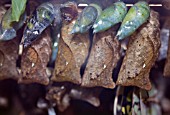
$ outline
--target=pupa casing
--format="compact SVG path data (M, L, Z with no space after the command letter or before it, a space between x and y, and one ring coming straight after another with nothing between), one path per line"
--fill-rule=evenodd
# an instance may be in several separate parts
M38 7L37 8L32 15L32 16L27 23L27 24L24 31L23 38L23 43L24 47L26 47L32 43L42 32L44 30L53 22L55 15L55 9L53 5L54 4L52 4L48 2L42 4Z
M126 3L121 2L117 2L115 3L111 6L102 11L101 15L98 17L93 26L93 33L98 33L98 32L107 30L116 24L123 21L124 18L127 12L127 8L125 4Z
M117 35L116 35L118 40L121 40L129 36L137 30L135 29L138 29L142 24L146 22L149 17L150 13L150 8L148 4L149 3L143 2L145 1L142 1L138 2L132 6L126 15L118 31Z

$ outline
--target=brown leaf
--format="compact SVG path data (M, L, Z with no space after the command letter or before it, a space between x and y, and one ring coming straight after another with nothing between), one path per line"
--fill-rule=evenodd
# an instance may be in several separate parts
M69 23L64 23L62 28L61 31L61 38L59 41L59 49L56 62L55 65L55 69L53 75L52 80L61 82L66 81L72 82L73 83L80 84L81 82L81 80L80 69L82 65L87 57L89 48L90 46L89 33L81 34L71 34L71 31L73 27L75 19Z
M63 86L63 85L61 86L54 86L50 87L50 88L46 96L46 99L53 103L56 103L59 110L59 111L63 111L67 109L70 104L71 99L76 99L88 102L89 103L96 107L98 107L100 105L99 94L101 93L101 89L97 88L90 89L86 88L84 88L77 86L72 86L74 85L68 86L70 85L66 86L67 85Z
M46 95L46 99L52 102L52 103L56 103L59 110L60 111L64 111L66 108L67 110L67 108L70 104L69 100L70 102L70 97L69 97L67 93L66 95L66 88L63 86L59 87L51 87L47 94Z
M89 88L75 87L73 88L72 88L69 94L71 98L75 99L79 99L80 100L85 101L96 107L100 106L99 94L101 93L101 89L93 88L94 89Z
M21 69L23 77L19 79L19 82L26 83L31 83L35 82L46 85L49 83L49 77L46 72L46 67L50 58L51 54L51 39L49 34L49 30L45 30L47 31L44 31L41 37L34 42L33 43L31 46L25 49L24 50L21 61Z
M118 60L119 60L119 56L120 46L118 41L116 40L118 39L114 39L116 31L115 32L116 28L114 26L113 28L105 32L99 33L97 33L94 37L92 48L88 62L86 67L85 72L83 76L82 82L82 86L91 87L100 86L108 88L114 88L115 86L115 84L112 79L112 73L113 69L116 65Z
M17 63L18 53L19 39L17 38L14 39L9 41L0 42L0 80L8 78L18 79L19 78L19 74L17 70L16 63Z
M167 58L165 64L164 71L163 75L166 77L170 77L170 35L169 38L168 47Z
M18 74L16 65L18 56L18 48L19 42L18 35L15 39L8 41L0 42L0 80L6 79L9 78L17 79L19 78L19 74ZM4 6L0 6L0 20L1 20L6 11L6 10Z
M157 59L160 46L160 31L159 26L158 13L153 11L151 11L150 17L149 21L137 30L130 38L127 51L122 64L118 77L117 84L125 86L130 86L130 85L139 87L147 90L151 89L151 84L149 78L149 74L150 70Z

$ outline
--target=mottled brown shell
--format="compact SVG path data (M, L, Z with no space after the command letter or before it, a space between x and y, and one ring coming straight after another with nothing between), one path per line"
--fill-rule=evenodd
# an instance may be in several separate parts
M151 84L149 78L150 69L151 69L155 62L158 56L158 52L160 47L160 33L159 24L158 13L153 11L151 11L150 18L147 23L146 23L141 27L131 36L130 35L130 40L128 46L128 50L127 48L126 54L124 58L123 63L120 70L118 77L117 83L118 85L129 86L137 86L144 89L148 90L151 89Z
M116 66L120 56L119 57L120 45L117 39L114 39L116 31L115 32L116 28L114 28L116 27L112 28L107 31L95 34L93 41L92 48L85 72L83 76L82 82L82 86L91 87L100 86L108 88L113 88L115 87L115 83L113 81L112 76L112 72L115 66Z
M59 41L59 48L56 62L55 63L55 68L53 74L52 80L57 82L61 82L68 81L76 84L80 84L81 82L80 68L85 61L88 55L88 52L90 45L89 33L88 32L84 34L71 34L71 31L74 25L75 19L69 23L63 23L63 26L61 30L61 38Z
M49 83L49 76L48 76L46 71L47 65L51 55L52 50L51 49L51 40L49 32L49 30L45 30L47 31L44 31L40 38L35 42L29 47L25 49L24 50L24 51L21 58L21 68L22 76L19 80L20 83L31 83L35 82L46 85Z
M19 73L18 73L16 65L18 57L18 52L19 46L18 48L19 44L19 39L17 38L14 39L9 41L1 42L0 43L0 80L10 78L14 79L18 79L19 77Z

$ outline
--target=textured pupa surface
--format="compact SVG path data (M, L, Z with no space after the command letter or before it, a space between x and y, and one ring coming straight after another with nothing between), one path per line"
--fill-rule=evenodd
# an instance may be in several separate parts
M160 46L160 31L159 26L158 13L154 11L151 11L150 18L146 24L145 24L136 31L130 38L127 51L122 64L118 77L117 83L118 85L129 86L137 86L144 89L148 90L151 88L151 84L149 78L150 69L151 69L157 59Z

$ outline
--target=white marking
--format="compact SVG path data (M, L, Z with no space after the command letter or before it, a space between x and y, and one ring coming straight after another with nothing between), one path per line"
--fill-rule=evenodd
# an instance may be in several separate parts
M153 6L162 7L164 5L160 4L149 4L149 6Z
M93 28L96 28L98 25L99 24L95 24L94 23Z
M85 25L81 25L81 28L85 27Z
M88 6L88 4L80 4L77 6L82 7Z
M23 44L20 44L19 47L19 55L22 55L23 51Z
M146 66L146 64L143 64L143 68L147 67Z
M160 4L149 4L149 6L156 7L162 7L164 5ZM81 7L85 7L89 5L87 4L85 4L81 3L77 6ZM126 4L126 6L133 6L133 4Z
M65 89L64 85L63 87L62 85L61 89Z
M119 32L118 30L117 36L119 36L122 32L122 30L120 30Z
M21 69L19 68L17 68L18 73L21 74Z
M58 43L56 41L54 44L54 47L57 47L58 45Z
M38 31L34 31L33 33L37 35L38 33Z
M130 29L132 27L125 26L126 29Z
M35 65L35 63L32 63L32 67L36 66Z
M105 63L103 69L107 68L106 67Z
M101 19L98 23L100 25L103 23Z
M48 115L56 115L54 108L49 108L48 111Z
M72 21L72 24L75 24L76 21Z
M162 7L162 4L149 4L149 6L156 7ZM133 6L133 4L126 4L126 6Z
M68 62L66 62L66 65L68 65Z
M130 22L131 25L134 23Z
M60 34L58 34L57 37L60 38Z
M46 68L46 70L47 76L51 76L52 74L52 70L51 70L48 68Z

